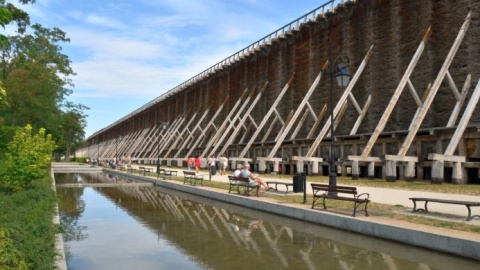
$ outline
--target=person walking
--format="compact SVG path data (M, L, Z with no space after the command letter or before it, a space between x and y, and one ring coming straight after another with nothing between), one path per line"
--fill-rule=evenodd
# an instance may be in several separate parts
M228 159L223 153L222 156L221 155L219 163L220 165L220 175L226 175L226 170L228 167Z
M209 158L208 163L210 166L211 176L216 175L216 159L214 155L213 155Z
M192 169L193 165L194 162L192 157L188 157L186 161L187 166L187 170L191 171L190 170Z
M194 160L194 164L196 172L199 173L199 171L201 163L199 156L196 156Z

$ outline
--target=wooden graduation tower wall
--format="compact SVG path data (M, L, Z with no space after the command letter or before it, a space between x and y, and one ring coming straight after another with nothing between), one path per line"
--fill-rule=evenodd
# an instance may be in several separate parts
M205 167L207 156L227 155L232 170L237 163L250 162L257 171L291 174L304 171L310 174L328 174L332 149L336 159L337 173L357 179L361 177L382 178L392 181L399 179L423 179L435 182L480 183L480 111L477 107L480 91L478 84L480 77L480 0L434 0L416 1L394 0L335 0L313 10L218 63L87 138L88 145L76 152L76 156L94 157L107 161L115 158L155 165L159 159L163 166L185 166L186 157L200 156ZM343 90L324 72L340 58L352 74L350 82ZM335 131L334 150L330 146L330 127L332 123ZM330 107L330 88L333 84L334 105ZM331 124L330 111L333 111L334 120Z

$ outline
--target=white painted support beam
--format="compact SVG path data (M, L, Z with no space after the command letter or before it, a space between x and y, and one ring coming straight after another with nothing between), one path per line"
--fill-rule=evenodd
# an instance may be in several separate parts
M363 157L367 157L370 153L376 141L383 130L394 108L397 103L399 98L405 87L419 59L422 54L427 43L431 35L432 31L430 27L429 27L424 35L422 40L419 45L415 54L410 62L391 99L380 120L371 136L364 149L361 155Z
M467 96L468 92L468 90L471 86L471 74L468 74L460 95L460 97L457 101L451 115L447 124L447 127L453 127L455 124L461 109Z
M204 128L201 127L199 122L196 128L185 141L185 143L179 148L181 149L188 148L187 154L184 157L184 159L188 158L191 154L193 150L194 150L210 128L214 126L214 122L219 115L228 100L228 97L224 99L224 100L215 113L210 119L210 120ZM174 158L178 158L178 155L179 157L181 151L180 150L175 154ZM199 133L198 135L198 131L200 131Z
M257 103L261 98L268 84L268 83L269 82L265 83L263 87L252 102L250 106L244 114L239 123L243 125L251 114L252 111L255 107ZM232 144L236 137L237 137L238 133L241 129L237 127L238 128L233 127L232 133L228 138L227 142L225 143L223 148L219 151L218 155L221 155L225 153L228 147Z
M250 139L250 140L240 154L239 157L242 158L244 157L259 134L269 119L271 115L273 112L273 108L277 108L276 107L281 100L291 84L292 84L295 74L296 73L293 73L284 87L277 97L272 106L265 116L263 118L261 122L255 132Z
M250 107L250 108L255 106L255 104L250 104L250 101L255 94L255 92L256 86L250 93L244 101L243 103L237 111L235 115L230 120L229 118L229 123L223 131L220 137L214 144L210 152L204 151L205 155L207 153L209 154L204 157L209 157L216 154L217 149L218 149L230 133L233 129L234 130L237 125L243 125L242 119L240 116L244 114L244 110L248 107Z
M295 139L306 120L306 119L309 114L309 110L307 109L306 109L300 120L289 139L291 140Z
M327 105L325 104L322 108L322 109L319 113L315 122L307 136L308 140L309 139L313 137L316 130L321 123L321 121L326 114L327 112Z
M292 127L304 109L308 102L311 96L314 92L322 78L324 73L324 70L328 68L329 62L330 61L326 61L321 69L317 75L314 81L300 103L292 117L292 118L285 127L283 131L280 132L280 136L277 139L276 143L270 152L267 157L272 158L275 156L279 148L283 143L284 140L290 131Z
M215 131L207 142L204 150L201 155L201 157L205 157L205 156L213 144L221 135L223 130L225 129L228 124L228 121L223 121L220 127ZM237 109L243 102L248 93L247 88L242 94L241 96L236 102L233 108L231 109L226 117L226 119L230 119L232 116L237 110Z
M393 155L384 155L382 158L383 160L388 161L408 162L418 162L418 157L409 156Z
M454 95L456 100L459 100L460 98L460 93L452 77L451 76L450 72L447 69L446 74L447 81Z
M311 173L314 174L318 174L319 172L319 165L322 161L323 163L323 158L317 157L309 157L297 156L293 156L292 155L291 160L294 161L297 166L297 168L303 168L303 164L305 164L306 163L311 165Z
M480 97L480 79L472 95L461 119L452 137L450 142L445 151L444 155L452 155L457 147L460 140L466 128Z
M417 105L417 107L420 107L422 104L422 102L415 89L415 88L412 83L410 79L408 78L407 84L411 94Z
M202 116L198 120L193 117L190 120L185 126L176 139L171 143L169 148L165 154L164 157L169 157L170 153L183 141L186 141L187 138L191 133L190 127L194 121L197 123L197 126L202 123L204 119L208 114L210 110L208 109L206 110L205 110ZM179 152L180 151L184 150L180 147L179 148ZM195 130L195 126L194 128L191 130ZM177 158L175 154L174 158Z
M336 116L340 110L348 96L349 93L351 92L359 77L363 71L371 56L373 48L373 45L372 45L361 63L357 71L354 75L351 81L335 107L334 112L334 116ZM320 143L323 139L330 127L330 125L335 123L331 123L331 119L329 118L320 132L316 139L312 144L309 150L306 155L308 157L312 157L316 151Z
M439 73L432 86L432 88L424 103L422 105L418 116L413 120L413 124L407 136L398 153L399 156L404 156L408 150L426 115L435 96L438 91L445 76L462 41L471 22L471 10L467 16L464 23L461 28L451 49L447 56L445 61L441 68Z
M361 112L358 117L355 124L350 133L350 135L355 135L357 132L364 118L365 117L371 103L371 95L369 95L365 104L361 111Z
M449 155L433 153L429 153L431 154L428 154L428 159L431 160L436 160L452 162L465 162L467 157L463 156Z

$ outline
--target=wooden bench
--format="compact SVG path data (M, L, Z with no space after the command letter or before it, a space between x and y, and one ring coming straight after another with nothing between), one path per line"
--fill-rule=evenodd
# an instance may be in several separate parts
M364 211L366 216L368 216L367 207L369 202L370 202L368 193L357 194L357 190L356 187L340 186L332 186L324 184L320 184L312 183L311 185L313 192L313 196L312 209L321 202L316 202L320 199L323 199L323 203L324 209L327 209L325 202L326 199L349 201L354 202L354 207L352 216L355 217L357 210L360 205L365 204ZM353 196L340 196L337 194L349 194Z
M480 206L480 202L466 201L452 200L429 198L414 197L412 198L408 198L413 201L414 207L412 211L413 212L423 211L428 212L427 204L430 202L433 202L447 204L464 205L467 207L468 213L466 220L466 221L470 221L473 217L480 217L479 215L471 215L471 207ZM423 202L421 201L425 202L424 207L425 208L418 208L417 210L417 206L416 202Z
M270 184L275 185L275 190L278 191L278 185L285 185L286 189L285 193L287 193L289 192L289 188L291 185L292 189L293 192L293 183L286 182L272 181L266 181L266 183L270 190Z
M177 175L177 171L173 170L168 170L161 168L160 168L157 173L157 177L158 179L161 175L164 180L168 178L171 179L172 175L178 176Z
M126 170L131 173L133 172L133 169L131 165L126 165Z
M139 173L140 175L143 171L144 177L146 174L146 172L152 172L153 170L153 168L149 167L145 167L141 166L137 168L139 168Z
M258 198L259 196L259 189L260 187L257 182L253 181L252 182L249 178L230 176L231 175L228 176L230 185L229 190L230 194L233 189L233 188L237 187L237 191L239 195L240 193L240 187L244 187L244 195L249 196L251 191L255 190L255 193Z
M203 175L197 175L196 172L192 171L183 171L184 179L184 184L188 183L186 182L188 181L191 185L195 186L197 181L200 181L202 186L203 186L203 179L204 179Z

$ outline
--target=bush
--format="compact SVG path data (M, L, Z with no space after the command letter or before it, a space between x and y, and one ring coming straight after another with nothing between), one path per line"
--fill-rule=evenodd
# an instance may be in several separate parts
M52 189L46 178L35 182L28 188L22 191L13 193L0 191L0 269L54 269L56 256L55 244L55 234L60 231L59 225L54 225L52 221L55 212L56 198L55 193Z
M40 179L44 179L48 174L47 168L51 160L51 153L57 147L50 134L46 135L43 128L36 134L32 136L32 127L28 124L23 130L16 132L12 141L8 143L4 161L0 165L0 182L4 187L14 191L20 191L24 189L33 181Z

